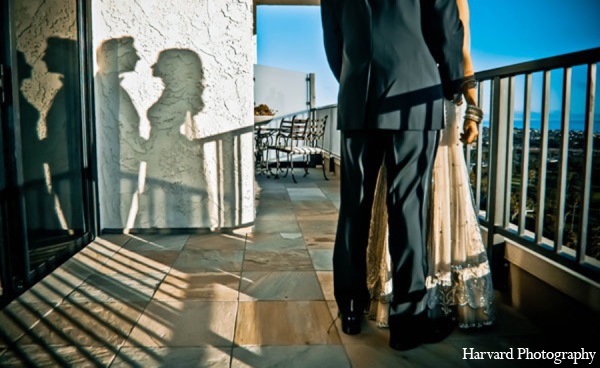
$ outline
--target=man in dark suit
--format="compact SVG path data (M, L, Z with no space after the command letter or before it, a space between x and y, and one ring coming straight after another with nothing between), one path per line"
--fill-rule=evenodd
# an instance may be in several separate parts
M380 166L384 161L387 169L387 202L389 218L389 245L393 276L393 299L390 306L390 346L399 350L412 348L434 337L426 316L426 285L427 263L425 251L426 227L426 206L439 131L443 128L443 99L458 100L462 75L463 30L455 0L320 0L326 53L331 68L340 85L338 100L338 128L341 132L341 203L333 258L334 270L334 290L344 333L355 334L360 332L363 312L370 300L366 282L366 254L375 184Z

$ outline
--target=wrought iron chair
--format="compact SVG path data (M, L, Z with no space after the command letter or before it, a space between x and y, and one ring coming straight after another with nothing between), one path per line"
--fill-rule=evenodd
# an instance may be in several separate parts
M304 176L308 175L308 168L310 161L311 155L321 155L323 162L323 175L325 180L329 180L326 175L324 160L324 152L323 145L326 128L327 116L322 119L297 119L294 117L291 121L281 122L280 130L277 134L275 140L275 145L271 148L276 151L277 157L277 171L276 178L281 170L280 165L280 152L287 154L288 165L286 167L286 173L282 176L286 177L289 169L294 183L297 183L294 173L294 155L302 155L305 163L304 168L305 172Z

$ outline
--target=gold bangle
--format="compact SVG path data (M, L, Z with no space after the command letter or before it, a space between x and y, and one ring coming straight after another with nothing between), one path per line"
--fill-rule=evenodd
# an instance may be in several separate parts
M480 108L474 105L467 105L467 108L465 112L471 114L476 115L480 117L483 117L484 115L483 110Z
M472 115L465 115L464 118L466 120L470 120L476 122L478 124L482 123L481 122L480 118L476 116Z

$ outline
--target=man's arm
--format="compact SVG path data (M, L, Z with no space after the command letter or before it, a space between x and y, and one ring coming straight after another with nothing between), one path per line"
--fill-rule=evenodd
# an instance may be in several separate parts
M463 49L464 31L462 23L459 16L456 0L421 0L421 13L423 34L430 50L435 60L438 63L445 99L453 100L461 94L460 87L461 81L464 76L463 67Z
M339 82L341 73L342 63L342 38L341 29L339 25L339 21L335 13L335 0L321 0L321 14L324 38L325 51L329 65L335 77Z

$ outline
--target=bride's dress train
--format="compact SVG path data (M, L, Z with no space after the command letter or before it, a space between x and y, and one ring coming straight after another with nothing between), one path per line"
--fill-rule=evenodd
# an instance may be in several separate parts
M463 145L459 140L465 105L458 106L446 101L446 127L441 133L440 141L433 170L433 180L430 199L427 250L429 270L426 281L429 295L428 305L430 318L449 316L455 318L461 328L478 327L492 324L494 320L493 300L494 295L489 264L475 211L463 150ZM387 213L385 203L386 184L385 179L385 167L381 168L379 176L375 196L367 259L368 265L368 285L373 299L369 315L381 327L387 327L388 308L392 290L391 285L390 260L387 247Z

